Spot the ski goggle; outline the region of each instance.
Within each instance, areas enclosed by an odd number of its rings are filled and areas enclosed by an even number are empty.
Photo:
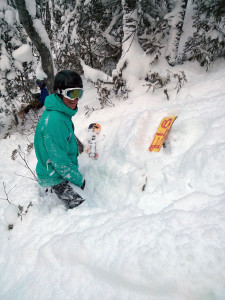
[[[67,88],[69,89],[62,90],[62,95],[66,98],[68,98],[72,100],[76,99],[80,99],[83,95],[83,89],[81,88]]]

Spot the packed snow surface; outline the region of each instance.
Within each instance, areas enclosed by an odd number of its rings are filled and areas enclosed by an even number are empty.
[[[79,112],[73,119],[77,136],[86,145],[88,134],[88,125],[93,122],[101,124],[102,130],[100,134],[103,138],[97,145],[99,157],[96,161],[89,158],[85,152],[79,157],[80,169],[87,182],[84,192],[77,189],[87,200],[80,207],[67,211],[53,195],[46,196],[40,191],[36,182],[25,178],[33,176],[16,161],[11,160],[11,152],[20,144],[22,149],[26,149],[27,137],[14,133],[11,138],[0,140],[1,169],[0,174],[1,182],[5,182],[7,192],[16,184],[7,197],[15,204],[26,207],[31,200],[33,205],[22,219],[15,217],[13,230],[9,231],[7,221],[12,219],[15,210],[10,213],[7,201],[0,200],[0,299],[9,300],[44,300],[48,299],[61,300],[77,299],[82,300],[198,300],[225,300],[225,132],[224,128],[225,118],[224,61],[217,65],[206,74],[196,63],[182,66],[188,81],[180,92],[171,96],[169,102],[163,92],[146,93],[147,87],[136,82],[127,100],[113,99],[115,106],[101,109],[96,97],[96,92],[92,84],[84,81],[85,94],[79,105]],[[171,115],[178,115],[170,131],[164,148],[158,153],[147,151],[162,118]],[[34,150],[26,159],[33,170],[36,164]],[[84,114],[85,105],[96,108],[88,119]],[[6,198],[2,187],[0,197]]]

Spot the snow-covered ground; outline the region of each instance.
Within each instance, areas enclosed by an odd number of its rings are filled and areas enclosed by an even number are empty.
[[[85,95],[79,105],[79,111],[74,120],[77,135],[85,144],[88,136],[87,126],[94,121],[102,125],[101,136],[105,138],[98,142],[99,159],[95,161],[90,159],[85,152],[79,157],[80,169],[87,181],[87,185],[83,194],[87,201],[78,208],[67,211],[53,196],[42,197],[36,182],[14,174],[19,174],[29,177],[33,176],[16,161],[11,160],[11,152],[20,144],[22,149],[26,149],[27,137],[15,133],[11,138],[0,140],[0,183],[5,182],[7,192],[16,184],[8,197],[14,204],[26,207],[31,200],[33,205],[22,219],[16,218],[13,230],[9,231],[7,221],[12,215],[8,210],[8,202],[0,200],[0,299],[9,300],[73,300],[128,300],[225,300],[225,294],[225,117],[225,65],[222,60],[216,64],[207,74],[196,63],[183,66],[188,82],[178,94],[174,94],[168,102],[164,94],[156,92],[153,96],[138,82],[127,100],[114,100],[115,107],[108,107],[94,111],[89,118],[84,116],[84,106],[99,107],[96,97],[96,91],[91,83],[85,82]],[[177,115],[166,142],[167,147],[157,153],[147,151],[162,118],[170,115]],[[31,169],[35,168],[36,161],[34,150],[27,158]],[[6,198],[1,186],[0,197]],[[141,190],[147,179],[146,189]]]

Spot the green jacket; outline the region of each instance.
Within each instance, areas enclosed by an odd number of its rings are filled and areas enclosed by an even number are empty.
[[[45,109],[42,116],[37,125],[34,140],[35,151],[38,162],[36,168],[36,172],[38,177],[38,181],[41,186],[53,186],[67,180],[78,186],[82,186],[83,178],[78,169],[78,162],[77,158],[78,154],[78,146],[76,138],[74,134],[74,126],[71,119],[76,113],[78,109],[73,110],[66,106],[59,96],[53,94],[46,97],[45,102]]]

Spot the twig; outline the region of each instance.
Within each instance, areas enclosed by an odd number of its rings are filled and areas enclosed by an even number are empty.
[[[17,185],[14,185],[8,192],[8,194],[14,189]]]
[[[16,187],[16,185],[11,188],[7,193],[6,188],[6,186],[4,182],[3,183],[3,187],[5,195],[6,195],[6,199],[2,198],[0,198],[1,200],[5,200],[6,201],[10,204],[11,202],[9,200],[8,196],[11,191]]]
[[[30,201],[25,211],[24,212],[24,207],[20,205],[17,207],[19,208],[18,217],[22,218],[21,219],[21,222],[24,215],[25,216],[28,212],[30,207],[33,206],[33,203]]]
[[[18,175],[15,171],[14,173],[15,175],[29,179],[36,181],[38,181],[38,180],[35,175],[34,175],[36,179],[29,177],[19,174]]]
[[[147,177],[146,175],[145,182],[145,183],[142,188],[142,191],[146,191],[145,190],[147,183]]]
[[[38,180],[36,176],[29,166],[25,158],[25,154],[24,154],[20,148],[20,150],[19,155],[22,160],[23,160],[25,164],[24,166],[21,162],[20,164],[22,165],[30,171],[34,177],[36,181]],[[22,152],[24,156],[24,158],[21,154],[21,152]]]

